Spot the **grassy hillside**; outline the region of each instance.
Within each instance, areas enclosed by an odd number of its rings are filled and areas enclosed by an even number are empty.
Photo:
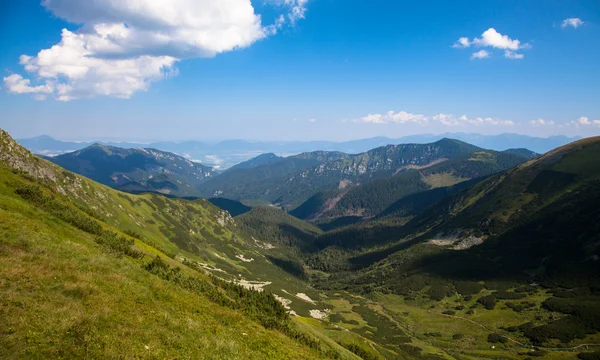
[[[237,273],[245,273],[250,279],[255,274],[225,255],[228,251],[249,256],[251,250],[235,232],[232,220],[223,212],[204,201],[190,202],[166,199],[156,195],[135,196],[121,193],[73,174],[34,156],[14,142],[4,131],[0,131],[0,279],[3,291],[0,313],[4,325],[0,337],[0,358],[44,357],[71,357],[114,358],[118,357],[185,358],[211,357],[218,358],[263,358],[352,357],[351,353],[335,343],[324,342],[298,329],[298,323],[290,318],[282,304],[269,292],[247,291],[243,277],[233,280],[225,270],[213,271],[228,264]],[[222,262],[210,264],[209,253],[220,256]],[[275,278],[278,269],[273,266]]]
[[[218,174],[213,168],[192,162],[178,155],[153,149],[125,149],[97,144],[78,151],[61,155],[47,159],[66,169],[82,175],[116,189],[132,192],[157,192],[182,197],[200,195],[195,187]]]

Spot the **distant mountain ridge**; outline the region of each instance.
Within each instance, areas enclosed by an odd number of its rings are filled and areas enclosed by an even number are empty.
[[[67,169],[119,190],[134,192],[157,192],[182,197],[199,195],[196,186],[217,175],[217,171],[213,168],[192,162],[180,156],[159,150],[142,148],[126,149],[104,145],[95,144],[83,149],[54,157],[47,157],[47,159]]]
[[[265,153],[267,154],[262,154],[256,157],[246,161],[233,166],[228,170],[237,169],[246,169],[253,168],[264,165],[268,165],[276,163],[283,160],[284,158],[277,155],[273,153]]]
[[[581,138],[579,137],[554,136],[543,138],[514,134],[486,135],[462,133],[447,133],[438,135],[425,134],[408,136],[397,138],[378,137],[341,142],[323,141],[259,141],[229,140],[215,143],[198,141],[170,142],[149,142],[144,144],[131,142],[98,142],[106,145],[127,148],[145,147],[175,153],[190,159],[212,166],[217,166],[221,169],[227,169],[237,164],[266,153],[273,153],[279,156],[286,156],[319,150],[326,151],[337,151],[352,154],[362,153],[375,148],[388,145],[411,143],[431,143],[446,138],[454,138],[487,149],[502,151],[513,148],[525,147],[537,153],[543,153]],[[53,156],[82,149],[96,142],[71,142],[59,141],[45,135],[33,138],[17,140],[25,147],[37,154]]]
[[[327,191],[354,186],[359,183],[379,178],[389,177],[402,172],[431,166],[449,159],[469,154],[482,149],[457,140],[443,139],[431,144],[414,144],[392,145],[378,148],[356,155],[351,155],[335,152],[320,152],[306,153],[290,157],[271,165],[260,166],[252,169],[238,169],[230,171],[199,186],[205,197],[224,197],[240,201],[257,201],[266,204],[274,204],[287,209],[294,208],[319,191]]]
[[[408,167],[404,172],[396,172],[391,176],[377,178],[348,189],[340,189],[326,193],[319,192],[297,208],[291,211],[291,215],[316,222],[329,222],[338,219],[344,224],[351,220],[355,221],[367,219],[380,215],[396,202],[407,196],[433,189],[451,186],[493,174],[511,168],[531,159],[531,154],[522,155],[518,153],[485,150],[474,147],[463,154],[459,154],[433,162],[428,166],[418,166]],[[444,191],[429,194],[445,195]]]

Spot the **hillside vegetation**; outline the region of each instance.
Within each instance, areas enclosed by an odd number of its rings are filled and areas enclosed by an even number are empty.
[[[229,200],[213,199],[214,204],[240,211],[236,217],[205,200],[172,199],[156,194],[131,195],[111,189],[32,155],[0,131],[0,286],[3,290],[0,302],[0,358],[229,358],[454,359],[521,359],[525,358],[568,359],[593,357],[600,343],[599,213],[600,189],[600,139],[588,139],[557,150],[503,172],[403,196],[370,220],[326,232],[273,206],[249,208]],[[497,157],[477,148],[461,158],[477,164],[465,167],[465,174]],[[451,158],[423,168],[399,171],[396,178],[453,163]]]
[[[287,210],[295,208],[318,192],[349,188],[353,185],[374,179],[388,177],[398,173],[430,166],[448,159],[466,155],[482,149],[456,140],[444,139],[435,143],[422,145],[418,144],[390,145],[374,149],[367,152],[355,155],[327,152],[313,152],[290,157],[271,165],[260,166],[252,169],[238,169],[230,171],[199,186],[206,196],[219,196],[246,202],[253,201],[261,201],[265,204],[274,204]]]
[[[162,198],[157,195],[135,196],[121,193],[73,174],[33,155],[19,146],[4,131],[0,132],[0,283],[3,288],[0,311],[3,325],[0,335],[0,358],[78,358],[82,357],[103,358],[196,358],[200,357],[229,358],[352,358],[351,353],[335,343],[324,342],[298,328],[283,306],[271,293],[248,290],[233,282],[210,275],[203,269],[211,265],[200,262],[207,253],[232,246],[245,248],[243,240],[236,235],[228,215],[204,201],[191,202]],[[239,272],[243,267],[232,265]]]
[[[174,154],[153,149],[124,149],[116,147],[96,144],[75,152],[46,158],[64,168],[119,190],[134,192],[157,192],[182,197],[200,195],[196,186],[219,174],[213,168],[196,163]]]
[[[370,181],[351,188],[325,193],[318,193],[296,209],[290,212],[295,216],[318,223],[331,223],[342,218],[355,217],[355,221],[372,218],[392,210],[394,203],[410,195],[426,192],[431,189],[448,187],[474,179],[481,179],[486,176],[508,169],[525,162],[528,158],[510,153],[480,150],[475,152],[442,162],[423,168],[409,170],[390,177],[386,177]],[[443,191],[427,192],[429,198],[428,205],[440,200],[447,194]],[[404,216],[415,216],[419,211],[405,214]]]

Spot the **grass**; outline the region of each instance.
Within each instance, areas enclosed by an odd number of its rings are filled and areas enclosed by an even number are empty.
[[[239,311],[216,304],[205,297],[162,279],[143,269],[143,265],[159,254],[171,266],[181,267],[186,275],[207,279],[206,275],[165,256],[165,251],[207,262],[203,256],[218,249],[249,252],[243,238],[237,238],[221,212],[204,201],[192,202],[170,200],[154,195],[126,195],[60,169],[42,160],[33,160],[46,177],[46,185],[41,185],[37,179],[0,166],[0,320],[3,325],[0,330],[0,358],[192,358],[225,359],[248,358],[298,359],[339,357],[339,353],[329,345],[308,346],[294,338],[309,338],[306,334],[292,331],[290,337],[276,330],[268,330]],[[19,193],[16,189],[33,188],[33,192]],[[123,232],[134,235],[143,240],[134,240]],[[98,218],[88,217],[81,209]]]
[[[458,177],[453,174],[449,173],[441,173],[437,174],[433,174],[423,177],[421,180],[433,188],[437,188],[451,186],[470,179],[464,178]]]
[[[65,225],[61,222],[30,210],[31,217],[2,209],[0,215],[0,286],[2,290],[1,313],[3,328],[0,338],[0,358],[46,358],[50,357],[93,358],[175,358],[293,358],[319,357],[318,353],[300,345],[276,332],[266,330],[238,313],[214,304],[200,297],[171,285],[144,271],[137,262],[127,258],[118,259],[104,252],[90,236]]]

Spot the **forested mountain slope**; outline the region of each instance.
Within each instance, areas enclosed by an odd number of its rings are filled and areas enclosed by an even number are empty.
[[[480,150],[464,155],[426,167],[403,172],[393,176],[373,180],[348,189],[317,194],[296,209],[290,212],[295,216],[315,222],[331,222],[341,218],[354,217],[356,221],[372,218],[384,212],[396,202],[407,196],[433,189],[451,186],[470,180],[484,177],[516,166],[530,159],[518,154],[485,150]],[[429,205],[441,199],[446,194],[442,191],[428,193],[429,196],[440,195],[436,200],[429,200]],[[412,213],[405,216],[417,215]]]
[[[286,209],[291,209],[299,205],[317,192],[348,188],[359,183],[373,179],[387,177],[400,173],[428,167],[452,159],[473,153],[481,149],[459,141],[448,139],[444,139],[435,143],[422,145],[417,144],[391,145],[374,149],[358,155],[350,155],[338,153],[309,153],[287,158],[285,160],[269,166],[263,166],[243,171],[233,170],[201,185],[200,188],[207,194],[243,201],[259,201],[280,206]],[[306,167],[299,167],[299,162]],[[324,154],[330,155],[324,158]]]
[[[154,149],[126,149],[96,144],[81,150],[47,159],[67,169],[119,190],[134,192],[141,192],[145,191],[156,192],[182,197],[199,195],[196,186],[217,175],[216,169],[189,161],[183,157]]]
[[[547,222],[537,230],[541,233],[547,228],[552,230],[566,241],[580,237],[587,244],[585,253],[592,257],[596,248],[594,236],[582,235],[589,231],[594,234],[592,218],[594,213],[588,206],[598,188],[600,177],[600,138],[590,138],[562,147],[516,167],[478,182],[463,190],[459,189],[449,191],[454,194],[427,208],[406,224],[388,226],[384,220],[362,226],[358,225],[325,234],[317,242],[322,248],[334,245],[348,248],[378,246],[399,240],[405,248],[413,244],[428,242],[452,249],[485,248],[489,240],[501,245],[498,239],[504,239],[510,231],[513,238],[523,229],[529,229],[530,223]],[[565,220],[571,218],[573,214],[564,214],[562,220],[557,218],[568,207],[571,213],[577,208],[577,213],[585,210],[587,214],[580,222],[588,225],[572,228],[567,226]],[[573,233],[573,237],[564,236],[559,228],[564,228]],[[522,247],[527,248],[529,242],[523,242]],[[573,207],[573,203],[582,205]],[[394,251],[391,247],[387,252]],[[545,259],[540,257],[537,261]]]
[[[262,154],[258,156],[233,166],[227,170],[240,169],[249,169],[254,168],[259,166],[268,165],[274,164],[281,161],[285,159],[285,158],[276,155],[272,153],[265,153],[267,154]]]

